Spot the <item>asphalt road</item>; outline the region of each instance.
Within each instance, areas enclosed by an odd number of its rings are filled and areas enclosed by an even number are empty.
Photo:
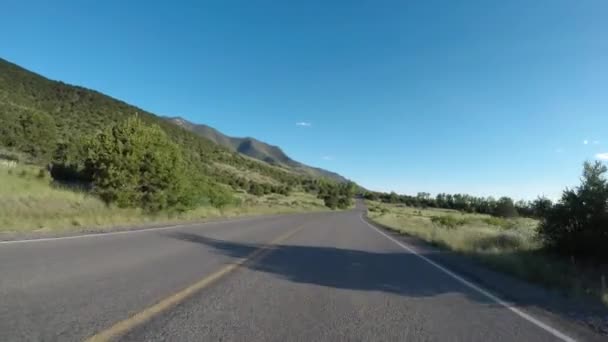
[[[92,337],[102,340],[108,338],[127,341],[373,341],[549,341],[594,340],[598,337],[539,314],[529,315],[525,307],[512,307],[453,273],[365,223],[361,218],[362,211],[356,211],[267,217],[119,234],[28,242],[0,243],[0,341],[78,341]]]

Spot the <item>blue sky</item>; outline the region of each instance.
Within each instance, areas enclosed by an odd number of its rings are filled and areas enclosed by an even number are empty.
[[[368,188],[402,193],[431,192],[464,192],[479,195],[508,195],[518,198],[532,198],[541,193],[555,198],[565,186],[577,185],[582,163],[608,150],[608,1],[331,1],[138,1],[45,1],[7,0],[0,14],[0,56],[48,77],[92,88],[161,115],[182,116],[192,121],[209,124],[232,136],[252,136],[282,147],[293,159],[339,172]]]

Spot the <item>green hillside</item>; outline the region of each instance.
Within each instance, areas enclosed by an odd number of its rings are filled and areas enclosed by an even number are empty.
[[[336,173],[319,168],[312,167],[293,160],[282,151],[280,147],[269,144],[250,137],[230,137],[211,127],[203,124],[196,124],[179,117],[169,117],[167,120],[195,133],[231,150],[270,164],[282,166],[303,174],[315,177],[323,177],[340,182],[348,181],[344,177]]]
[[[316,194],[321,187],[332,187],[333,181],[320,179],[320,174],[304,170],[302,165],[289,159],[280,149],[252,139],[247,139],[233,147],[230,138],[208,127],[207,130],[214,134],[201,134],[202,127],[196,124],[196,130],[173,122],[121,101],[92,90],[51,80],[0,58],[0,157],[9,158],[17,157],[23,161],[42,166],[50,165],[54,177],[66,181],[91,181],[83,173],[85,161],[82,149],[84,142],[99,134],[112,135],[111,128],[125,122],[128,118],[137,117],[144,126],[159,127],[171,142],[176,145],[183,157],[190,178],[197,176],[213,198],[218,192],[242,191],[258,196],[271,193],[286,194],[292,191],[304,191]],[[140,127],[135,122],[132,127]]]

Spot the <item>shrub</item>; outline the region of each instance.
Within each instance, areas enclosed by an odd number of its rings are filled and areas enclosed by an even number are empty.
[[[260,196],[264,195],[264,188],[259,183],[251,182],[248,191],[249,193],[256,196]]]
[[[37,175],[35,176],[39,179],[43,179],[47,177],[48,172],[44,169],[40,168],[42,169],[39,169]]]
[[[608,170],[605,165],[599,162],[592,163],[585,162],[581,186],[574,189],[566,189],[563,193],[560,201],[546,212],[539,228],[539,234],[547,248],[560,254],[581,256],[608,259],[608,209],[608,185],[604,175]]]
[[[493,225],[498,226],[504,229],[510,229],[515,227],[515,223],[513,220],[509,220],[501,217],[487,217],[482,219],[482,221],[489,225]]]
[[[351,201],[349,197],[345,196],[340,196],[339,198],[338,196],[337,204],[338,208],[342,209],[346,209],[351,205]]]
[[[52,116],[41,111],[37,112],[23,112],[11,118],[4,118],[0,117],[0,123],[3,129],[0,129],[0,133],[2,133],[2,137],[0,137],[0,144],[11,147],[16,147],[21,151],[26,153],[38,161],[44,162],[48,162],[52,153],[55,148],[57,136],[56,125]]]
[[[488,236],[483,238],[472,240],[474,249],[479,251],[494,250],[498,250],[502,251],[507,250],[516,250],[520,249],[524,243],[521,236],[515,234],[511,234],[505,232],[492,236]]]
[[[547,214],[550,210],[552,208],[553,204],[551,200],[545,197],[539,197],[534,201],[533,201],[531,207],[532,205],[533,216],[537,218],[541,218],[547,215]]]
[[[324,203],[325,206],[331,209],[336,209],[338,206],[338,198],[335,196],[327,195],[323,197]]]
[[[193,206],[196,202],[197,188],[193,187],[187,174],[187,168],[182,156],[182,152],[176,144],[172,143],[163,131],[157,126],[146,126],[142,121],[135,117],[113,127],[108,128],[89,139],[86,145],[85,173],[90,174],[93,184],[93,191],[108,203],[113,202],[122,207],[141,207],[149,211],[157,211],[170,208],[184,210]]]
[[[452,229],[465,224],[468,222],[465,218],[457,218],[453,216],[449,215],[443,215],[441,216],[432,216],[431,218],[431,222],[440,226],[441,226]]]
[[[512,199],[508,197],[503,197],[498,200],[498,201],[494,210],[494,215],[500,217],[504,217],[508,218],[513,217],[517,217],[518,213],[515,207]]]

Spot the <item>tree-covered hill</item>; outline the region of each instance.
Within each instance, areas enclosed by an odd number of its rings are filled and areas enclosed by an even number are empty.
[[[280,147],[272,145],[250,137],[234,137],[228,136],[219,131],[214,128],[204,124],[196,124],[184,119],[180,117],[168,117],[167,120],[195,133],[231,150],[268,163],[274,165],[283,166],[299,173],[316,177],[322,177],[341,182],[348,181],[344,177],[336,173],[326,170],[306,165],[292,159],[282,151]]]
[[[108,130],[136,116],[144,126],[158,126],[164,133],[169,141],[177,147],[191,173],[204,178],[204,184],[216,184],[225,189],[243,190],[254,194],[289,193],[293,188],[316,192],[323,186],[333,186],[334,180],[322,179],[324,175],[312,173],[302,169],[286,163],[264,162],[255,159],[267,160],[261,155],[246,156],[240,153],[246,146],[234,149],[219,141],[213,141],[188,128],[96,91],[51,80],[0,58],[0,152],[7,156],[17,155],[29,162],[43,166],[52,165],[55,177],[81,180],[89,176],[82,174],[86,167],[85,162],[90,159],[91,150],[83,152],[83,146],[91,146],[91,138],[99,140],[99,134],[113,137],[120,148],[121,139]],[[255,151],[270,145],[257,142],[249,147]]]

